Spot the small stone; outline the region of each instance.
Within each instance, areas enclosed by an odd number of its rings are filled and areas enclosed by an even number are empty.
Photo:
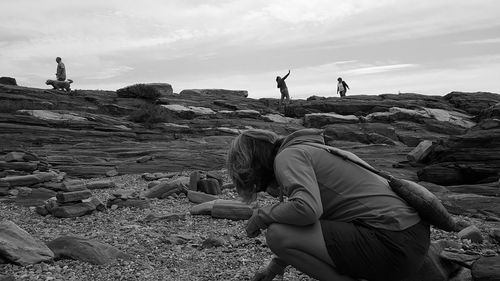
[[[106,176],[111,177],[113,177],[119,175],[118,171],[115,169],[111,170],[106,172]]]
[[[210,236],[202,242],[202,248],[206,249],[207,248],[219,247],[223,245],[224,245],[225,241],[223,239],[212,236]]]
[[[201,176],[199,172],[200,171],[193,171],[190,175],[189,186],[189,190],[196,191],[197,191],[197,187],[199,180],[200,182]]]
[[[472,241],[474,243],[481,243],[483,242],[483,238],[480,231],[476,226],[472,225],[470,226],[465,228],[460,231],[457,235],[460,239],[468,239]]]
[[[221,189],[219,183],[216,179],[212,178],[207,178],[209,179],[203,179],[199,181],[198,180],[197,191],[203,192],[208,194],[217,195],[221,194]]]
[[[49,212],[46,208],[45,205],[43,206],[36,206],[35,208],[35,212],[40,215],[43,216],[45,216],[49,214]]]
[[[110,209],[113,210],[114,210],[118,209],[118,205],[111,205]]]

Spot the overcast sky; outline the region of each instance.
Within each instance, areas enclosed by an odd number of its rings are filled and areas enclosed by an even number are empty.
[[[287,83],[292,98],[304,98],[312,95],[336,96],[336,78],[343,77],[352,89],[347,95],[410,92],[433,95],[443,95],[453,91],[481,91],[500,92],[500,1],[494,0],[289,0],[145,0],[138,1],[120,0],[42,0],[10,0],[2,2],[2,14],[0,18],[0,76],[15,77],[19,85],[46,89],[45,79],[55,79],[56,64],[55,57],[61,56],[67,68],[67,76],[75,81],[72,87],[78,89],[100,89],[113,90],[136,83],[163,82],[171,84],[176,92],[192,88],[248,89],[251,98],[280,97],[274,78],[291,70]]]

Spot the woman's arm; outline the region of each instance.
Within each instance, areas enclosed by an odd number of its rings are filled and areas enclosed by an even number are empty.
[[[315,223],[322,214],[323,210],[319,189],[315,174],[309,154],[299,148],[287,148],[276,157],[275,164],[275,174],[277,179],[285,193],[289,197],[289,201],[258,209],[256,216],[264,228],[273,223],[281,223],[295,225],[309,225]]]
[[[289,76],[290,72],[290,69],[287,74],[281,79],[284,80]]]

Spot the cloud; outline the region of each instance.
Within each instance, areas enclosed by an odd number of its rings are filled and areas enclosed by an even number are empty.
[[[473,40],[463,41],[457,42],[457,44],[470,45],[490,44],[496,44],[500,43],[500,38],[487,38],[489,39],[485,39]]]
[[[348,70],[343,72],[346,74],[353,75],[362,75],[369,74],[380,73],[397,70],[402,70],[400,69],[415,67],[419,65],[413,64],[395,64],[393,65],[388,65],[376,66],[366,67]]]

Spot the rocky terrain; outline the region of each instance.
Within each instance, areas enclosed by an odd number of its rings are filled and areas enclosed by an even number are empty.
[[[431,280],[452,280],[455,270],[460,272],[454,280],[498,280],[491,272],[499,271],[500,231],[500,94],[451,92],[443,96],[430,96],[408,93],[373,96],[323,97],[312,96],[306,100],[293,100],[289,107],[279,108],[277,99],[250,99],[246,91],[215,89],[194,89],[173,93],[170,85],[163,83],[145,85],[156,95],[153,99],[128,90],[108,91],[75,90],[68,94],[61,91],[23,87],[7,83],[0,86],[0,221],[5,231],[0,230],[0,280],[246,280],[272,256],[263,238],[247,239],[242,231],[247,209],[236,204],[237,198],[224,169],[225,155],[229,142],[241,131],[250,128],[268,129],[284,135],[303,128],[322,128],[329,144],[355,153],[375,167],[389,172],[398,177],[418,182],[436,194],[451,214],[473,226],[458,233],[449,233],[434,229],[432,235],[440,265],[435,271],[427,270],[424,276],[441,276]],[[23,237],[42,242],[39,259],[27,261],[5,248],[11,237]],[[95,253],[97,249],[106,249],[93,256],[60,250],[79,243],[92,246],[87,252]],[[313,280],[292,269],[284,275],[283,280]],[[198,213],[192,209],[216,199],[225,199]],[[262,195],[256,204],[273,204],[273,199]]]

